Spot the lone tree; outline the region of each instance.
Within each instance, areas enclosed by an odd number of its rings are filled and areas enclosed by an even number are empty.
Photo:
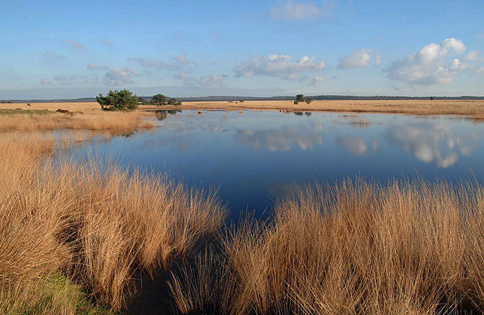
[[[117,110],[130,111],[136,109],[139,103],[137,95],[133,95],[131,91],[125,89],[120,91],[115,90],[115,91],[110,90],[106,96],[103,96],[103,94],[99,94],[96,98],[97,102],[101,105],[102,110]]]
[[[168,104],[167,103],[167,99],[165,95],[161,94],[155,94],[151,99],[151,104],[159,106]]]

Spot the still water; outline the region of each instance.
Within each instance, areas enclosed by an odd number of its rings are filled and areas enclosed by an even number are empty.
[[[412,178],[419,177],[431,180],[444,178],[450,181],[470,180],[484,183],[484,124],[453,117],[420,117],[400,115],[320,113],[291,113],[252,111],[214,111],[199,113],[194,110],[175,113],[160,112],[156,114],[158,127],[148,132],[137,133],[130,137],[117,137],[107,142],[95,142],[81,149],[81,154],[90,151],[114,156],[125,163],[133,163],[146,169],[171,173],[172,177],[179,179],[191,186],[219,188],[220,197],[230,206],[234,218],[239,213],[249,211],[260,215],[271,208],[274,202],[295,184],[310,184],[316,182],[333,183],[341,179],[359,177],[385,181],[392,178]]]

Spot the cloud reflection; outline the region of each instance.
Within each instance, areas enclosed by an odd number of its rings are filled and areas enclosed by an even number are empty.
[[[368,153],[368,147],[366,143],[363,138],[351,137],[340,137],[337,139],[337,143],[344,148],[352,155],[356,156],[360,156],[364,155]],[[376,151],[374,143],[373,147]]]
[[[313,149],[314,145],[323,145],[323,138],[322,134],[318,133],[319,126],[315,126],[312,130],[300,128],[286,128],[267,130],[237,130],[236,135],[237,142],[245,144],[255,150],[282,151],[286,151],[291,149],[291,146],[296,145],[302,150]]]
[[[389,138],[392,143],[412,153],[419,160],[427,163],[434,162],[439,168],[447,168],[455,164],[459,158],[459,153],[463,155],[470,155],[476,150],[477,146],[478,135],[474,133],[466,135],[457,135],[452,131],[448,125],[442,124],[419,124],[399,127],[389,130]]]

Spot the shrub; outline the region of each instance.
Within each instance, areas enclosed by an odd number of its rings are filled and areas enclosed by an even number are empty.
[[[168,104],[167,103],[167,99],[165,95],[161,94],[157,94],[153,96],[151,100],[151,104],[159,106]]]
[[[99,94],[96,98],[97,102],[101,105],[102,110],[132,110],[136,109],[139,103],[137,96],[132,94],[132,92],[125,89],[120,91],[114,91],[110,90],[106,96],[103,96],[103,94]]]

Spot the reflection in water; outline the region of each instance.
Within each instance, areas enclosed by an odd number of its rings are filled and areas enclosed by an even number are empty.
[[[417,173],[424,178],[433,179],[436,174],[455,181],[475,178],[484,183],[484,143],[480,134],[484,134],[484,125],[472,124],[466,121],[449,119],[442,117],[432,119],[398,115],[349,115],[342,121],[341,114],[316,113],[297,115],[274,112],[242,112],[206,111],[200,116],[197,111],[185,111],[181,114],[159,113],[167,115],[159,124],[160,128],[148,133],[139,133],[128,139],[117,137],[106,143],[95,144],[102,153],[114,153],[128,163],[134,161],[140,165],[159,171],[168,171],[190,185],[201,185],[207,189],[217,187],[223,200],[228,202],[235,215],[240,209],[261,211],[272,206],[274,201],[286,194],[287,188],[296,183],[332,182],[345,178],[357,176],[382,180],[405,177]]]
[[[442,124],[421,123],[408,126],[398,126],[395,128],[389,128],[389,138],[392,143],[412,153],[419,160],[427,163],[434,162],[439,168],[447,168],[453,165],[458,161],[459,157],[458,153],[468,156],[477,148],[477,141],[479,137],[477,133],[473,133],[465,137],[456,135],[452,131],[449,126]]]
[[[337,140],[338,144],[344,148],[352,155],[356,156],[360,156],[364,155],[368,152],[368,148],[363,138],[340,137],[339,137]]]
[[[313,149],[313,145],[323,145],[323,137],[321,133],[314,132],[310,133],[306,130],[301,130],[301,128],[291,128],[285,127],[280,129],[266,130],[259,131],[255,130],[237,130],[236,135],[237,142],[245,144],[255,150],[264,149],[270,151],[286,151],[290,150],[292,145],[295,144],[302,150]]]

